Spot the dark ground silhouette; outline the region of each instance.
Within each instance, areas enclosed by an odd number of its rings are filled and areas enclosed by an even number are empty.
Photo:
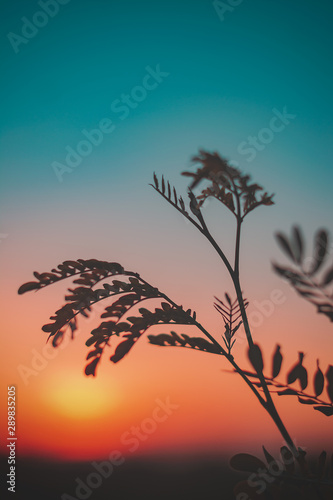
[[[152,457],[143,459],[127,458],[125,462],[114,470],[109,478],[104,479],[100,487],[95,489],[88,498],[92,500],[166,500],[201,499],[214,500],[233,499],[233,487],[240,477],[239,473],[234,472],[228,465],[228,460],[224,458],[210,457],[205,458],[193,457],[188,459],[167,457]],[[61,500],[62,494],[66,493],[75,499],[76,476],[84,481],[89,474],[94,471],[90,462],[58,462],[32,458],[18,460],[16,477],[17,493],[11,496],[18,500]],[[7,471],[6,459],[1,457],[2,471]],[[11,498],[8,492],[0,498]]]

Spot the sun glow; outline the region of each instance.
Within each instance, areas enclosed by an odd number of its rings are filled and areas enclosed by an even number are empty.
[[[117,407],[120,399],[119,392],[112,381],[103,384],[95,379],[89,378],[79,374],[75,373],[59,376],[48,383],[45,402],[52,412],[56,413],[71,419],[89,420],[106,415]]]

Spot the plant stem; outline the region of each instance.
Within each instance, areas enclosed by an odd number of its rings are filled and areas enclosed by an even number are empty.
[[[228,259],[211,234],[200,212],[200,225],[185,211],[182,210],[163,193],[153,186],[163,197],[179,211],[207,238],[222,260],[228,271],[233,283],[235,289],[249,348],[253,348],[254,344],[246,312],[239,277],[239,266],[241,229],[241,225],[244,218],[241,213],[241,204],[240,195],[233,180],[232,179],[233,188],[232,192],[236,200],[236,214],[237,222],[236,233],[234,270]],[[275,424],[288,446],[291,452],[298,462],[302,465],[302,459],[277,410],[271,396],[264,376],[262,370],[256,370],[265,395],[266,400],[261,396],[252,383],[246,376],[241,369],[235,362],[233,356],[225,351],[221,345],[198,323],[192,318],[193,323],[215,344],[221,348],[223,353],[235,369],[241,376],[254,393],[259,401],[272,418]],[[177,307],[179,307],[165,296],[163,296]]]
[[[234,360],[234,357],[226,352],[223,348],[209,333],[202,325],[195,320],[193,320],[193,324],[195,324],[205,335],[222,349],[225,356],[232,365],[236,371],[243,379],[250,388],[257,398],[262,405],[265,406],[265,401],[249,379],[248,378],[243,371],[237,364]]]
[[[294,457],[301,463],[302,459],[301,460],[300,454],[293,441],[282,420],[275,406],[273,401],[270,396],[270,400],[267,404],[266,410],[270,415],[277,427],[288,446]]]
[[[204,327],[189,314],[188,314],[179,306],[171,299],[165,294],[159,291],[159,296],[167,301],[171,304],[176,308],[183,311],[184,315],[186,315],[186,319],[191,319],[191,323],[195,326],[215,345],[221,349],[222,356],[223,354],[234,368],[237,373],[241,376],[246,383],[262,405],[265,406],[265,400],[257,390],[250,380],[243,371],[237,364],[234,360],[233,356],[230,355]],[[139,280],[146,285],[151,286],[148,282],[138,275],[136,275]]]
[[[241,212],[241,206],[240,197],[235,183],[232,178],[232,183],[234,188],[234,192],[236,200],[236,214],[237,222],[236,231],[235,252],[234,273],[237,278],[239,277],[239,262],[240,248],[241,226],[243,220]]]
[[[264,376],[262,370],[256,370],[265,395],[266,401],[264,407],[271,417],[287,444],[290,450],[296,459],[299,459],[299,453],[282,420],[276,408],[269,390]],[[232,276],[242,316],[243,323],[247,338],[248,342],[249,348],[253,347],[253,341],[244,304],[244,300],[242,295],[239,277],[234,275]]]
[[[239,276],[239,264],[240,244],[241,225],[242,221],[241,220],[238,216],[237,221],[236,238],[235,251],[235,255],[234,272],[237,277]]]
[[[237,298],[239,305],[242,318],[243,324],[247,339],[249,347],[251,347],[254,345],[252,337],[244,303],[243,295],[241,289],[239,278],[234,275],[234,272],[231,277],[233,282],[236,293]]]
[[[233,270],[228,262],[229,266],[227,268],[233,282],[237,297],[240,309],[249,349],[253,348],[254,344],[247,316],[239,278],[239,258],[240,248],[241,226],[242,220],[241,220],[239,196],[236,196],[238,213],[237,218],[237,225],[235,251],[235,266]],[[262,405],[272,418],[275,424],[288,446],[294,457],[299,461],[301,460],[300,455],[281,418],[276,408],[269,390],[264,376],[262,370],[258,370],[257,373],[265,395],[266,400],[260,401]],[[203,233],[212,244],[224,262],[225,263],[226,258],[223,252],[217,244],[208,230],[203,231]],[[237,374],[241,372],[241,370],[237,370]]]

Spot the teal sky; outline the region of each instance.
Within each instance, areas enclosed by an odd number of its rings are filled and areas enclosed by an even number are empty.
[[[270,190],[277,193],[278,211],[272,213],[274,229],[283,223],[286,229],[294,222],[312,221],[313,226],[331,221],[332,96],[332,70],[331,59],[333,6],[328,0],[315,5],[312,1],[275,1],[245,0],[221,21],[211,1],[127,2],[69,0],[27,43],[19,43],[15,51],[7,33],[22,35],[23,17],[31,21],[41,8],[37,2],[13,1],[3,6],[1,29],[3,71],[1,82],[2,113],[0,119],[2,135],[1,164],[2,233],[10,233],[15,220],[22,217],[22,210],[35,210],[45,217],[56,210],[64,222],[74,206],[82,207],[93,201],[96,213],[108,206],[113,211],[121,200],[123,209],[131,213],[131,206],[146,206],[141,218],[158,203],[147,186],[154,170],[167,176],[182,189],[187,182],[177,174],[189,165],[189,159],[201,147],[217,151],[236,162]],[[68,146],[75,149],[83,137],[82,129],[91,130],[104,118],[111,119],[115,128],[71,173],[63,173],[63,183],[59,182],[52,167],[54,161],[64,163]],[[252,162],[239,152],[239,145],[268,125],[275,109],[282,111],[284,107],[296,117],[263,148]],[[113,102],[142,83],[147,67],[156,68],[170,74],[136,106],[124,120],[110,108]],[[296,220],[282,221],[292,209]]]

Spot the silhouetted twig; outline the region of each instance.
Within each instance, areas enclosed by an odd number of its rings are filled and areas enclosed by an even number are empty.
[[[196,318],[196,313],[177,304],[168,296],[143,279],[138,273],[127,271],[118,263],[96,260],[65,261],[49,273],[34,273],[36,280],[24,284],[18,289],[19,294],[41,289],[61,280],[73,278],[73,286],[65,297],[66,303],[51,316],[52,322],[43,326],[42,330],[48,333],[55,348],[60,344],[68,327],[73,339],[79,315],[87,317],[95,304],[105,299],[109,302],[101,316],[101,323],[94,329],[85,344],[93,349],[87,355],[86,375],[94,376],[106,347],[114,349],[110,359],[114,364],[123,359],[148,329],[154,325],[169,325],[170,334],[148,335],[149,343],[161,346],[183,347],[190,349],[223,356],[244,381],[270,416],[287,444],[283,449],[285,470],[281,476],[282,481],[299,481],[294,475],[294,462],[298,464],[308,483],[318,498],[324,498],[322,491],[326,484],[322,470],[327,459],[322,453],[320,460],[321,479],[314,479],[307,475],[305,452],[296,447],[279,415],[271,393],[297,396],[300,403],[309,405],[328,416],[333,415],[333,367],[329,366],[324,376],[317,360],[317,371],[314,377],[314,396],[304,392],[308,385],[308,373],[303,364],[304,353],[300,352],[298,361],[287,374],[287,383],[283,384],[276,380],[281,370],[283,356],[278,345],[273,355],[271,376],[264,376],[264,360],[260,346],[253,341],[246,310],[248,303],[244,298],[240,278],[240,254],[242,225],[246,216],[260,206],[269,206],[273,204],[273,196],[264,191],[261,186],[250,181],[250,176],[231,166],[228,161],[217,154],[201,151],[193,160],[199,166],[195,172],[182,172],[192,179],[185,201],[162,175],[160,182],[155,173],[152,188],[180,213],[208,240],[223,262],[230,275],[236,297],[233,301],[226,292],[224,301],[216,297],[214,306],[222,318],[225,330],[222,336],[225,349],[215,338]],[[333,321],[333,296],[327,289],[333,282],[333,268],[329,268],[318,281],[318,275],[327,256],[328,240],[327,232],[321,229],[316,236],[314,256],[310,268],[306,269],[304,263],[304,241],[300,230],[294,227],[291,241],[281,234],[276,235],[279,243],[298,271],[274,265],[274,270],[291,282],[297,292],[317,306],[319,312],[324,313]],[[200,208],[209,197],[215,198],[235,215],[236,225],[233,265],[211,233]],[[244,329],[248,345],[248,357],[254,371],[250,372],[239,367],[231,353],[241,325]],[[189,325],[197,328],[205,338],[179,334],[173,330],[178,325]],[[197,197],[193,191],[203,182],[207,184]],[[325,387],[331,403],[319,398]],[[247,459],[250,469],[259,464],[258,459]],[[266,461],[274,463],[273,457],[264,449]],[[300,391],[290,386],[298,381]],[[106,280],[102,287],[95,288],[100,282]],[[233,461],[238,465],[244,456]],[[113,344],[115,337],[120,338],[117,345]]]

